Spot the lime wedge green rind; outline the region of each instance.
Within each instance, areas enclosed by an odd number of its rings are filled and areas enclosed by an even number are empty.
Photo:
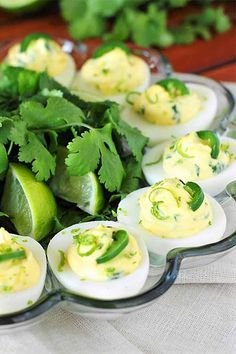
[[[7,11],[19,13],[27,13],[33,11],[35,11],[41,8],[46,4],[48,0],[0,0],[0,7]]]
[[[67,171],[65,163],[65,159],[67,156],[67,149],[63,147],[59,147],[57,155],[57,163],[56,172],[50,183],[50,186],[53,192],[56,196],[69,202],[76,203],[79,208],[84,211],[92,215],[99,213],[102,209],[104,205],[104,198],[102,186],[101,186],[95,173],[91,172],[83,176],[70,176]]]
[[[5,183],[1,205],[3,211],[9,215],[19,234],[33,237],[34,239],[39,240],[48,235],[53,228],[57,211],[55,199],[49,188],[45,183],[37,181],[33,173],[26,167],[20,164],[11,163],[8,170]]]

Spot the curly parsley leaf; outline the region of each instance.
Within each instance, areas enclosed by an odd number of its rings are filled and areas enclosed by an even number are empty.
[[[119,190],[124,176],[124,169],[112,138],[112,124],[106,124],[103,128],[97,129],[91,129],[90,131],[86,132],[80,137],[76,137],[68,146],[69,154],[66,163],[68,167],[68,170],[71,175],[83,175],[88,172],[95,170],[100,162],[100,167],[98,171],[99,178],[100,180],[110,192]]]

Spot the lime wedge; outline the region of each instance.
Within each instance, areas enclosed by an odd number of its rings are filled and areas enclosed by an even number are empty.
[[[65,163],[65,159],[67,156],[67,149],[64,147],[58,147],[57,159],[56,172],[50,183],[50,186],[54,194],[64,200],[74,203],[76,203],[78,207],[89,214],[94,215],[100,212],[103,207],[104,203],[104,197],[102,187],[95,173],[91,172],[83,176],[70,176],[67,171]]]
[[[37,240],[40,240],[44,237],[49,234],[53,227],[55,218],[57,212],[56,203],[53,195],[49,188],[45,183],[37,181],[33,173],[27,168],[21,164],[11,163],[8,170],[5,183],[1,205],[3,211],[9,215],[18,233],[22,235],[30,236]]]

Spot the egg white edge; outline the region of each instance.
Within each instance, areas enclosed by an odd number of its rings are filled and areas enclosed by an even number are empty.
[[[73,58],[70,54],[65,53],[67,58],[67,60],[65,68],[61,73],[53,77],[57,82],[66,87],[69,87],[73,81],[75,77],[76,73],[76,66],[75,62]]]
[[[191,89],[198,93],[202,97],[208,96],[213,103],[208,111],[204,120],[201,119],[201,115],[204,108],[193,118],[186,123],[178,124],[170,126],[164,126],[151,123],[142,118],[139,114],[134,111],[130,105],[126,105],[121,108],[120,112],[121,118],[134,127],[138,128],[145,136],[149,138],[148,146],[152,146],[165,140],[170,139],[172,135],[177,136],[185,135],[193,130],[193,125],[197,126],[197,130],[203,130],[209,127],[213,121],[215,117],[217,110],[217,99],[216,95],[213,90],[208,88],[203,85],[197,84],[191,84],[187,83],[186,86]],[[203,99],[203,107],[207,107],[206,106]]]
[[[226,217],[223,209],[217,201],[209,195],[205,194],[212,208],[213,214],[213,223],[206,229],[192,236],[183,238],[162,238],[154,235],[143,227],[139,222],[140,221],[139,216],[139,199],[141,195],[147,191],[151,187],[145,187],[131,193],[118,204],[117,215],[118,222],[125,224],[136,229],[139,234],[144,238],[149,251],[164,256],[172,249],[179,247],[195,247],[216,242],[222,238],[226,229]],[[218,236],[216,237],[211,235],[205,240],[207,231],[212,232],[217,229],[218,231]],[[129,221],[130,217],[132,218],[132,222]]]
[[[45,252],[43,248],[37,241],[30,237],[11,234],[11,237],[14,237],[19,244],[31,250],[32,254],[36,259],[40,267],[40,277],[37,284],[27,289],[15,292],[4,293],[0,294],[0,314],[4,314],[16,312],[24,309],[30,306],[38,300],[44,288],[47,269],[47,265],[46,256]],[[28,305],[28,301],[33,302]]]
[[[133,228],[117,222],[109,221],[92,221],[71,226],[63,230],[54,236],[48,245],[47,254],[49,264],[55,276],[58,280],[65,288],[74,293],[92,298],[96,298],[104,300],[111,300],[125,298],[135,295],[140,292],[147,278],[149,269],[149,259],[147,249],[143,240]],[[78,275],[72,271],[68,264],[65,264],[62,272],[58,272],[57,268],[60,261],[59,249],[65,253],[73,241],[73,235],[70,231],[75,229],[86,230],[101,224],[118,228],[125,229],[135,237],[142,253],[142,261],[136,270],[130,274],[118,279],[109,280],[101,282],[89,281],[81,281]],[[69,281],[73,286],[69,285],[65,278],[69,279]],[[57,244],[59,240],[61,244]]]
[[[142,168],[145,178],[150,185],[154,184],[159,181],[166,178],[175,177],[167,174],[163,168],[162,160],[161,162],[148,166],[145,165],[157,160],[163,153],[166,145],[167,145],[171,142],[168,141],[147,150],[144,155],[142,162]],[[236,160],[233,160],[228,167],[219,174],[211,178],[204,180],[195,180],[195,182],[201,186],[203,190],[212,196],[215,196],[224,190],[227,184],[232,181],[236,179]],[[220,137],[220,144],[229,144],[229,152],[234,154],[236,157],[236,140],[232,138],[226,137]],[[155,170],[158,168],[158,171]]]

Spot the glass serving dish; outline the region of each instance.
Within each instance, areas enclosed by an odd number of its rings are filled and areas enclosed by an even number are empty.
[[[152,254],[150,256],[150,260],[151,264],[147,280],[141,292],[135,296],[126,299],[106,301],[86,297],[74,294],[63,287],[57,280],[48,266],[47,275],[44,290],[37,302],[23,310],[18,312],[0,316],[0,331],[7,331],[37,323],[45,317],[49,315],[51,310],[57,306],[62,306],[69,311],[82,315],[102,319],[111,319],[132,312],[149,305],[155,301],[173,285],[178,275],[181,268],[188,268],[200,266],[214,261],[228,253],[236,244],[236,225],[234,221],[236,217],[236,183],[233,182],[228,186],[227,191],[222,192],[217,198],[225,211],[227,219],[227,228],[223,239],[216,243],[199,247],[191,248],[184,248],[171,250],[167,255],[166,259],[159,258]],[[213,129],[222,134],[227,133],[231,126],[233,127],[232,118],[235,107],[233,96],[224,86],[212,80],[199,77],[195,75],[188,75],[180,74],[181,78],[185,81],[204,83],[214,89],[217,94],[218,102],[218,111],[214,123]],[[130,47],[134,53],[144,58],[149,65],[153,75],[153,81],[172,75],[171,66],[165,58],[157,51],[153,49],[146,49],[130,44]],[[91,54],[95,47],[99,45],[100,41],[96,40],[83,43],[74,43],[69,40],[55,38],[62,46],[64,51],[73,55],[79,70],[82,64]],[[6,55],[9,48],[15,43],[21,40],[21,37],[13,40],[8,40],[2,43],[0,50],[0,60],[2,61]]]

